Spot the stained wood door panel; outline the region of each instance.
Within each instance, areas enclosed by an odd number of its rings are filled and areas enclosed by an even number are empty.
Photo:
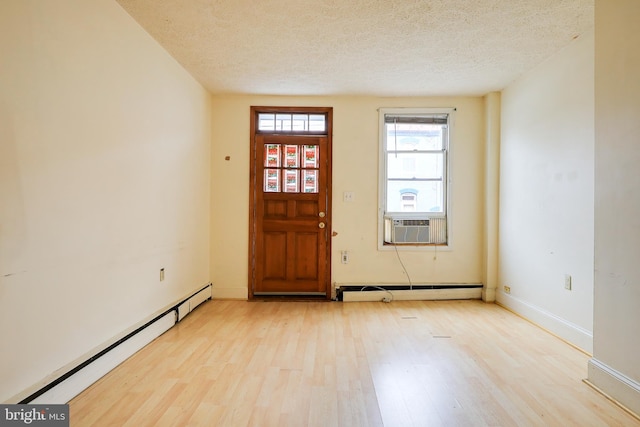
[[[295,279],[301,279],[318,280],[318,265],[317,260],[319,256],[317,248],[320,246],[318,242],[318,233],[295,233],[295,246],[293,250],[296,254],[298,262],[295,265]]]
[[[296,217],[304,217],[317,218],[319,213],[318,208],[318,203],[315,201],[307,201],[301,200],[299,201],[293,201],[294,209]]]
[[[286,249],[287,234],[284,232],[274,232],[272,233],[264,233],[264,246],[269,249],[261,252],[265,255],[264,256],[262,264],[264,269],[263,278],[272,280],[277,279],[282,280],[286,279],[286,265],[281,260],[287,256]]]
[[[318,264],[319,253],[318,248],[324,246],[319,244],[318,233],[290,232],[263,232],[264,246],[262,252],[264,256],[262,263],[263,269],[262,277],[265,284],[286,281],[297,282],[301,280],[306,281],[316,281],[320,278]],[[303,288],[308,289],[310,284],[305,283]],[[286,262],[293,259],[297,262]],[[281,283],[277,287],[282,290]]]
[[[287,213],[287,208],[288,202],[285,200],[264,200],[264,217],[267,218],[282,217],[286,217]]]

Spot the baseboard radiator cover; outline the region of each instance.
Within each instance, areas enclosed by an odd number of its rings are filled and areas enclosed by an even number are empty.
[[[191,294],[180,300],[122,337],[107,345],[101,350],[92,355],[87,355],[83,361],[65,369],[54,378],[48,378],[44,385],[36,386],[18,395],[6,403],[31,404],[65,404],[96,381],[175,325],[200,304],[212,298],[212,284],[210,283]],[[34,392],[33,388],[38,388]]]
[[[640,383],[630,378],[599,360],[595,358],[591,358],[588,363],[588,376],[587,383],[622,407],[634,416],[640,420]]]
[[[472,283],[448,284],[362,284],[346,283],[344,284],[336,284],[336,300],[345,302],[368,301],[383,301],[387,302],[403,300],[444,300],[467,299],[481,299],[483,285]]]

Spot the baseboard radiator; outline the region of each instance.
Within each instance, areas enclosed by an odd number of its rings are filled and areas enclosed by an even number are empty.
[[[180,321],[200,304],[212,298],[212,284],[210,283],[189,296],[181,300],[153,318],[86,359],[33,392],[24,392],[29,396],[16,398],[15,401],[6,403],[33,404],[63,404],[67,402],[114,368]]]
[[[416,284],[412,285],[402,284],[358,284],[351,283],[347,284],[336,284],[336,300],[345,302],[368,301],[381,301],[390,302],[396,300],[444,300],[467,299],[481,299],[482,288],[482,284],[471,284],[467,283],[455,284]]]

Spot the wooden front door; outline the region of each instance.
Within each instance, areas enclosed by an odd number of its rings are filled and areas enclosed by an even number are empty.
[[[330,202],[331,164],[330,109],[278,109],[278,113],[254,107],[252,111],[252,151],[250,245],[250,271],[249,298],[260,295],[313,295],[330,297],[330,233],[331,227]],[[320,118],[320,113],[325,119],[324,131],[316,129],[309,121]],[[277,122],[272,127],[269,122],[272,116]],[[261,121],[265,124],[266,130],[261,130]]]

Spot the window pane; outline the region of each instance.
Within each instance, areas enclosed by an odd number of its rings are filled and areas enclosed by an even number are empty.
[[[280,192],[280,175],[281,171],[277,169],[264,169],[264,192]]]
[[[387,135],[387,150],[440,150],[444,148],[444,138],[446,130],[446,126],[429,124],[420,124],[389,123],[385,124]]]
[[[325,115],[310,114],[309,117],[309,129],[310,131],[319,132],[323,132],[326,130]]]
[[[265,147],[265,158],[264,167],[280,167],[280,145],[276,144],[267,144]]]
[[[318,168],[318,151],[319,147],[314,145],[303,146],[303,157],[304,155],[303,162],[303,168]]]
[[[303,170],[304,178],[304,193],[318,193],[318,170]]]
[[[291,119],[291,114],[278,114],[277,113],[276,118],[275,130],[286,131],[290,131],[292,126]]]
[[[299,170],[284,170],[284,181],[285,179],[284,188],[284,192],[291,193],[295,193],[299,192]]]
[[[295,131],[307,131],[308,129],[308,115],[306,114],[293,114],[293,120],[292,129]]]
[[[398,181],[388,181],[386,190],[387,204],[387,212],[405,212],[409,211],[416,212],[427,212],[442,213],[444,205],[444,189],[442,181],[425,181],[402,180]],[[416,195],[414,200],[402,199],[407,196],[412,194]]]
[[[418,152],[414,153],[387,153],[387,179],[406,179],[410,178],[423,179],[443,179],[444,157],[444,153],[423,153]]]
[[[258,129],[262,131],[271,131],[275,130],[275,115],[272,113],[261,113],[260,112],[259,117]]]
[[[295,168],[299,167],[299,146],[295,145],[284,145],[285,155],[285,167],[290,168]]]

